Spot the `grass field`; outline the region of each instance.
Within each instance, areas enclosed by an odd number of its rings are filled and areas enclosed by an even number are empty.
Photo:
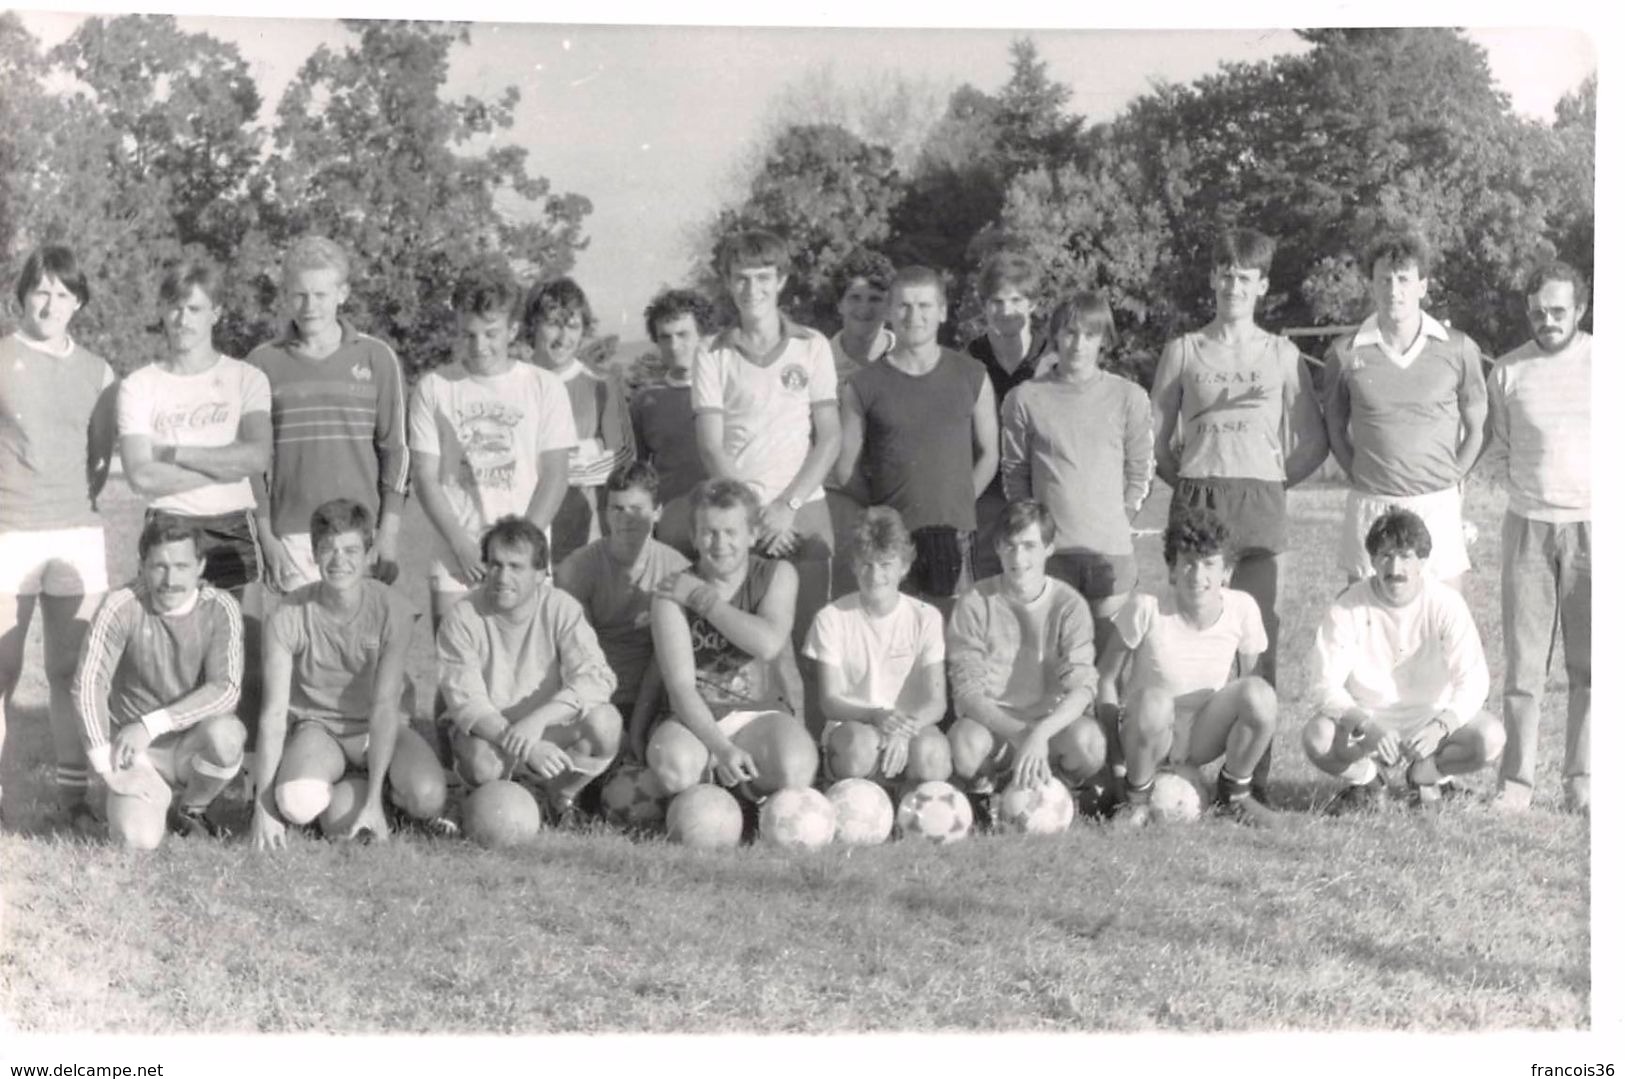
[[[470,1033],[1008,1031],[1573,1030],[1591,1027],[1589,827],[1558,812],[1562,671],[1548,701],[1535,812],[1513,822],[1459,805],[1436,817],[1394,810],[1354,821],[1315,815],[1335,789],[1307,765],[1296,740],[1304,717],[1303,659],[1320,613],[1341,583],[1330,560],[1343,489],[1319,483],[1292,494],[1294,559],[1283,605],[1282,730],[1272,790],[1296,812],[1281,833],[1261,834],[1218,821],[1135,832],[1084,823],[1055,838],[978,837],[946,849],[907,843],[796,855],[759,847],[704,854],[601,830],[550,834],[503,853],[410,836],[369,848],[295,839],[281,855],[257,856],[240,843],[173,842],[145,856],[48,836],[0,835],[0,1017],[21,1032],[195,1033],[306,1032]],[[19,689],[1,771],[8,817],[26,832],[47,806],[49,769],[42,680],[34,675]],[[1467,506],[1480,531],[1468,593],[1499,685],[1498,491],[1473,485]],[[120,578],[132,569],[135,503],[121,490],[106,501]],[[414,509],[407,523],[410,593],[424,605],[422,518]],[[421,701],[432,687],[432,655],[426,627],[412,654]],[[1147,579],[1162,577],[1156,537],[1139,551]],[[1161,523],[1166,490],[1141,520]]]

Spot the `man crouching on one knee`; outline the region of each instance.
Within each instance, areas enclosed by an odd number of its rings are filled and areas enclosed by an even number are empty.
[[[1436,803],[1442,796],[1441,780],[1475,771],[1498,758],[1506,738],[1502,723],[1484,710],[1490,681],[1481,640],[1465,600],[1458,592],[1425,572],[1432,541],[1423,519],[1407,509],[1391,509],[1373,523],[1364,541],[1375,572],[1340,593],[1318,628],[1311,663],[1311,697],[1318,711],[1305,727],[1302,741],[1311,763],[1348,784],[1327,807],[1333,815],[1375,806],[1383,796],[1381,768],[1403,765],[1412,803]]]
[[[196,527],[168,515],[154,515],[139,538],[140,574],[134,585],[111,592],[98,611],[87,636],[71,691],[89,760],[109,788],[108,820],[111,837],[122,845],[147,849],[157,846],[166,830],[183,835],[219,836],[221,831],[204,812],[241,769],[246,731],[234,712],[239,700],[243,671],[243,633],[239,607],[229,594],[203,583],[202,535]],[[172,807],[172,788],[179,787],[179,799]]]
[[[459,774],[473,787],[519,774],[541,781],[549,815],[556,825],[577,820],[576,799],[583,788],[609,767],[621,745],[622,723],[619,711],[609,703],[617,682],[579,601],[547,581],[548,541],[541,529],[528,519],[510,515],[497,521],[482,537],[481,554],[485,572],[481,588],[456,605],[441,625],[437,642],[446,715],[454,729],[451,743]]]

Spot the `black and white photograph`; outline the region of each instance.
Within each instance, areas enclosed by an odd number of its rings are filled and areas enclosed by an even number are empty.
[[[10,1075],[131,1076],[727,1067],[781,1074],[1022,1068],[1263,1072],[1613,1076],[1621,1005],[1606,927],[1614,838],[1592,845],[1592,468],[1614,441],[1589,422],[1614,373],[1593,388],[1601,35],[1577,10],[1285,10],[1007,11],[510,8],[364,4],[352,10],[0,10],[0,1063]]]

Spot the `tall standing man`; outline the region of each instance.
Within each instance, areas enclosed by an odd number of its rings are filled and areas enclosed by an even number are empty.
[[[1578,329],[1590,299],[1587,282],[1573,267],[1556,261],[1538,267],[1526,281],[1526,302],[1533,339],[1497,360],[1488,382],[1488,438],[1485,456],[1490,475],[1506,483],[1510,497],[1502,534],[1502,605],[1506,663],[1503,709],[1507,738],[1495,807],[1512,813],[1528,809],[1533,789],[1540,710],[1555,637],[1561,631],[1568,682],[1564,777],[1566,809],[1589,816],[1589,728],[1591,693],[1591,516],[1590,451],[1591,335]]]
[[[1459,589],[1461,575],[1470,567],[1462,524],[1462,481],[1480,453],[1487,405],[1481,355],[1469,336],[1445,326],[1421,309],[1429,284],[1430,252],[1422,239],[1412,233],[1394,233],[1380,238],[1365,259],[1375,311],[1354,334],[1336,340],[1328,352],[1325,387],[1325,420],[1331,451],[1351,480],[1338,559],[1352,584],[1373,572],[1363,541],[1372,523],[1390,508],[1407,508],[1426,522],[1434,546],[1428,572]]]
[[[320,580],[308,527],[315,508],[335,498],[361,498],[377,526],[373,573],[388,584],[398,575],[397,554],[401,512],[408,489],[409,466],[404,376],[396,353],[383,341],[359,331],[338,313],[349,295],[349,260],[342,248],[326,237],[306,236],[295,242],[284,257],[283,300],[289,322],[283,335],[254,349],[246,360],[266,373],[272,392],[273,449],[267,497],[257,490],[260,538],[272,586],[285,593]]]
[[[823,485],[841,447],[835,372],[829,341],[815,330],[794,323],[778,309],[791,259],[785,241],[770,232],[744,231],[723,240],[717,264],[736,310],[738,325],[719,334],[695,361],[692,394],[701,456],[712,478],[743,481],[761,500],[757,542],[763,554],[793,562],[799,582],[791,640],[803,684],[813,684],[813,662],[801,656],[807,630],[818,610],[829,601],[833,536]],[[802,706],[800,687],[791,688],[791,706]]]

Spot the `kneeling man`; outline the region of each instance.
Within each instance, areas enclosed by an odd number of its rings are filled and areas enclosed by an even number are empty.
[[[551,821],[571,825],[578,819],[575,801],[581,790],[610,766],[620,747],[623,721],[611,701],[617,682],[579,601],[547,581],[549,546],[544,532],[528,519],[512,515],[499,519],[480,540],[484,574],[481,588],[460,602],[445,618],[437,638],[442,693],[453,730],[452,747],[458,773],[471,787],[516,775],[540,781]]]
[[[714,479],[698,485],[690,495],[694,543],[699,555],[698,572],[681,571],[661,582],[650,609],[657,658],[673,715],[655,726],[645,754],[666,795],[675,795],[712,775],[721,786],[740,786],[748,798],[762,798],[780,789],[810,787],[818,766],[817,744],[785,700],[781,656],[788,645],[796,608],[797,570],[789,563],[752,554],[760,535],[761,504],[753,490],[738,480]]]
[[[1484,709],[1490,683],[1483,647],[1465,600],[1455,589],[1422,572],[1433,546],[1426,523],[1413,511],[1393,508],[1374,521],[1364,541],[1375,573],[1343,590],[1318,628],[1311,662],[1311,697],[1318,711],[1305,727],[1303,739],[1308,758],[1324,772],[1344,779],[1348,785],[1327,808],[1333,815],[1376,805],[1383,793],[1380,769],[1406,763],[1405,777],[1414,803],[1438,802],[1441,779],[1479,770],[1498,758],[1506,740],[1503,724]]]
[[[241,768],[247,731],[234,712],[239,700],[243,671],[243,639],[240,609],[229,594],[202,582],[204,538],[196,525],[163,513],[150,517],[139,538],[140,572],[135,584],[111,592],[100,607],[86,637],[71,691],[89,761],[109,787],[108,820],[111,837],[123,845],[152,847],[161,839],[166,819],[169,830],[182,835],[219,836],[221,831],[204,812]],[[179,799],[171,806],[171,789],[179,787]]]
[[[949,732],[954,771],[972,796],[973,807],[983,820],[998,776],[1017,786],[1038,786],[1056,774],[1071,788],[1109,778],[1106,736],[1093,711],[1097,683],[1091,612],[1085,600],[1067,584],[1045,574],[1046,561],[1054,556],[1055,521],[1040,501],[1020,500],[1007,505],[997,520],[994,536],[1001,574],[979,581],[956,602],[947,633],[949,672],[957,718]]]
[[[285,846],[285,821],[301,826],[314,822],[331,801],[333,787],[349,770],[365,770],[367,795],[347,836],[383,839],[390,834],[383,803],[386,776],[394,808],[441,831],[446,792],[443,770],[427,742],[408,726],[410,685],[405,676],[406,655],[418,614],[401,594],[368,573],[375,536],[370,513],[356,501],[339,498],[318,505],[310,520],[310,538],[320,579],[287,594],[268,622],[263,644],[264,695],[255,760],[256,801],[251,834],[255,849]]]
[[[1197,508],[1177,517],[1164,532],[1164,556],[1172,583],[1162,595],[1135,593],[1113,619],[1116,630],[1106,643],[1101,672],[1100,710],[1104,716],[1118,711],[1118,681],[1132,656],[1127,696],[1121,707],[1119,723],[1126,764],[1126,820],[1141,824],[1150,819],[1150,793],[1155,772],[1162,763],[1204,765],[1223,756],[1217,787],[1217,812],[1249,824],[1270,826],[1277,816],[1251,796],[1254,771],[1275,734],[1278,706],[1272,685],[1254,672],[1269,644],[1260,609],[1250,594],[1228,587],[1234,563],[1227,525],[1212,511]]]
[[[946,709],[942,615],[932,604],[898,591],[915,558],[915,546],[902,515],[892,507],[878,506],[865,510],[846,541],[858,589],[821,608],[814,618],[803,654],[817,662],[820,700],[826,724],[822,736],[827,774],[835,780],[853,777],[892,780],[902,774],[908,783],[948,779],[952,769],[947,739],[939,725]]]

